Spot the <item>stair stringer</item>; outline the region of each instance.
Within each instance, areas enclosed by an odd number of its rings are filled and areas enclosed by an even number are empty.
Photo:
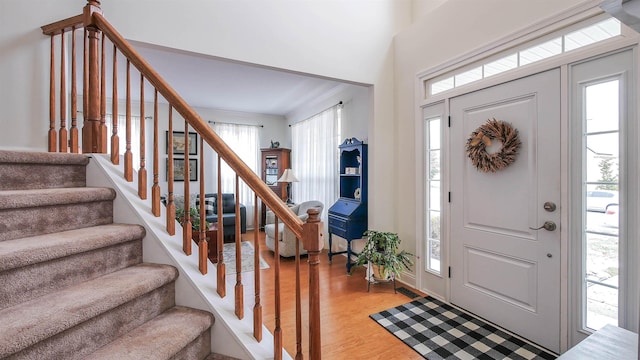
[[[132,182],[127,182],[123,177],[124,170],[122,158],[119,165],[113,165],[106,154],[92,154],[87,169],[87,186],[106,187],[113,188],[116,192],[113,208],[113,221],[119,223],[138,224],[146,228],[146,235],[143,241],[143,261],[171,265],[177,268],[180,274],[176,281],[176,305],[190,307],[211,312],[216,318],[211,330],[211,351],[217,353],[241,359],[273,359],[273,348],[274,340],[271,332],[263,325],[263,339],[258,343],[253,336],[252,303],[248,303],[254,297],[252,276],[244,280],[245,317],[240,321],[235,315],[235,306],[231,291],[235,284],[235,276],[227,276],[227,296],[221,299],[216,291],[216,267],[210,262],[208,274],[202,275],[198,269],[197,246],[193,246],[192,256],[186,256],[182,250],[182,227],[176,223],[176,233],[173,237],[167,234],[165,226],[166,212],[164,206],[161,206],[161,217],[155,217],[151,212],[150,188],[147,201],[140,199],[137,193],[137,171]],[[283,349],[283,360],[293,358]]]

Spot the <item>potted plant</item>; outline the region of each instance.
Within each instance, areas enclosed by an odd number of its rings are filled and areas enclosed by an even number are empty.
[[[192,234],[197,234],[200,230],[200,216],[199,209],[195,207],[191,206],[189,210],[189,215],[191,223],[192,229]],[[175,215],[176,220],[182,225],[185,223],[185,217],[186,219],[184,208],[180,207],[176,208]],[[210,223],[205,220],[204,228],[206,232],[210,228]]]
[[[367,263],[371,264],[372,276],[374,280],[386,280],[399,278],[401,271],[409,269],[414,263],[411,257],[414,255],[404,250],[398,252],[398,248],[401,241],[396,233],[378,231],[374,230],[367,230],[363,235],[368,239],[363,249],[358,256],[356,260],[356,266],[363,265]]]

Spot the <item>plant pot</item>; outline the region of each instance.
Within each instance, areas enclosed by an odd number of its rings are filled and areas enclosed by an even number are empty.
[[[390,274],[387,269],[380,265],[375,264],[371,264],[371,267],[372,277],[374,281],[387,281],[391,280],[391,278]]]

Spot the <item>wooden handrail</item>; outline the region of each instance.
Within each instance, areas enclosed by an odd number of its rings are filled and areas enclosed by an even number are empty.
[[[80,14],[75,16],[62,20],[49,24],[45,25],[41,27],[43,34],[48,35],[56,35],[75,29],[81,29],[84,25],[84,14]]]
[[[302,229],[303,222],[284,205],[281,200],[229,147],[211,128],[187,103],[143,58],[100,13],[93,13],[92,18],[94,23],[109,39],[118,49],[144,76],[173,107],[203,138],[218,154],[262,200],[287,227],[299,238],[303,238]]]

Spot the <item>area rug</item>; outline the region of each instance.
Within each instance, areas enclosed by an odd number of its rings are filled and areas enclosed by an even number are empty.
[[[411,290],[404,287],[399,287],[398,289],[397,287],[397,292],[402,294],[410,298],[410,299],[414,299],[420,297],[422,297],[421,296]]]
[[[246,240],[241,243],[241,257],[242,255],[241,264],[241,272],[254,271],[254,248],[252,244]],[[226,274],[236,274],[236,260],[235,251],[236,243],[224,243],[223,252]],[[260,268],[263,269],[269,268],[269,266],[264,259],[260,256]]]
[[[425,358],[430,360],[505,359],[550,360],[556,357],[497,328],[471,315],[457,309],[434,298],[427,296],[394,308],[370,315],[370,317]]]

